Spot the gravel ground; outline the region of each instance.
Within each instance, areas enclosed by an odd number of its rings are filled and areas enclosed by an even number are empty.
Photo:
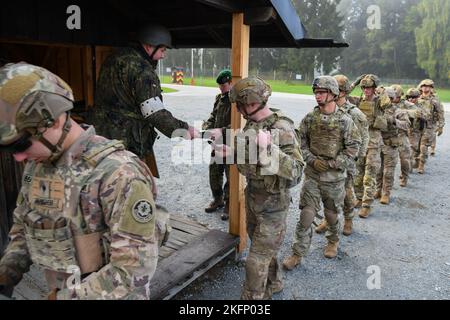
[[[354,217],[354,233],[349,237],[342,236],[337,258],[330,260],[324,258],[322,252],[327,240],[321,235],[314,234],[310,251],[303,261],[301,266],[290,272],[284,272],[284,290],[272,298],[289,300],[298,299],[450,299],[450,257],[449,242],[450,220],[450,159],[446,156],[450,151],[450,132],[446,130],[438,139],[437,154],[429,160],[425,175],[412,174],[407,188],[401,188],[395,182],[391,205],[387,206],[375,204],[372,215],[366,220]],[[159,191],[158,202],[169,210],[189,217],[206,225],[212,229],[228,230],[228,223],[220,220],[220,212],[208,215],[203,209],[211,199],[208,180],[209,144],[198,140],[194,143],[183,141],[173,141],[161,135],[155,146],[161,178],[157,181]],[[239,299],[245,274],[244,266],[245,251],[242,259],[237,262],[232,258],[225,260],[176,296],[175,299],[205,300],[214,299]],[[217,89],[185,86],[164,85],[176,88],[178,92],[163,95],[167,107],[177,117],[198,125],[209,116]],[[298,124],[305,115],[315,105],[311,96],[274,93],[268,103],[273,107],[280,108]],[[288,226],[285,240],[280,251],[281,259],[290,254],[290,248],[299,212],[298,206],[300,185],[292,189],[293,200],[288,217]],[[367,273],[370,266],[379,267],[381,289],[368,289],[367,282],[372,273]],[[195,164],[180,163],[180,155],[191,157],[190,149],[196,150]],[[446,121],[450,122],[450,114],[446,112]]]

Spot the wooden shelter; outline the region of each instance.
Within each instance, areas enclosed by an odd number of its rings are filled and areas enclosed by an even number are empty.
[[[310,39],[290,0],[177,0],[155,1],[130,1],[108,0],[104,1],[68,0],[53,1],[17,0],[3,3],[0,13],[0,61],[4,63],[24,61],[47,68],[60,76],[72,86],[78,108],[91,108],[94,104],[95,83],[101,63],[114,47],[127,45],[140,25],[146,22],[160,23],[168,27],[172,34],[174,46],[178,48],[232,48],[231,63],[234,82],[248,75],[249,47],[284,47],[301,48],[324,47],[342,47],[347,45],[343,43],[336,43],[331,39]],[[238,252],[245,248],[246,237],[243,186],[244,182],[236,167],[232,165],[230,181],[230,217],[229,234],[214,230],[208,230],[194,223],[176,216],[172,219],[178,226],[179,233],[174,235],[170,249],[163,249],[157,273],[153,280],[157,288],[154,298],[170,297],[192,280],[237,248]],[[11,192],[17,192],[17,188],[0,189],[0,221],[4,230],[4,221],[9,221],[13,206]],[[6,173],[16,172],[8,181],[20,177],[20,169],[12,165],[7,155],[1,155],[2,185],[6,183]],[[233,107],[232,128],[240,128],[242,124],[240,116]],[[196,263],[183,263],[183,259],[192,259],[194,251]],[[192,250],[200,245],[207,250]]]

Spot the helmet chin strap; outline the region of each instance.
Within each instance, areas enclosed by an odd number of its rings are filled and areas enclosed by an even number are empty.
[[[335,96],[330,100],[328,100],[328,94],[327,96],[327,100],[325,102],[319,103],[318,104],[319,106],[323,106],[322,107],[331,102],[336,101],[339,99],[339,96]],[[331,91],[327,92],[330,93],[330,92]]]
[[[243,115],[244,119],[249,120],[251,116],[255,115],[257,113],[265,107],[266,103],[267,102],[262,102],[259,107],[255,110],[249,114],[245,111],[245,109],[244,107],[241,111],[240,107],[239,109]]]
[[[45,138],[43,137],[43,133],[39,134],[38,139],[41,143],[42,143],[50,150],[52,154],[51,155],[48,159],[49,162],[52,162],[58,159],[64,151],[62,147],[65,140],[72,126],[72,124],[70,120],[70,112],[66,112],[66,119],[63,127],[63,131],[61,136],[57,143],[54,145]]]
[[[159,49],[160,48],[163,46],[159,45],[155,47],[152,52],[150,56],[150,59],[153,60],[153,58],[156,53]]]

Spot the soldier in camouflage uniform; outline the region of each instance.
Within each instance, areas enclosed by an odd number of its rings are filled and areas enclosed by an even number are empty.
[[[404,111],[410,123],[407,129],[405,129],[398,127],[399,138],[402,140],[401,144],[398,149],[399,153],[401,172],[399,184],[402,187],[406,187],[411,169],[411,157],[412,151],[408,135],[409,130],[410,130],[413,118],[415,118],[417,113],[417,107],[413,104],[406,100],[402,98],[404,94],[403,89],[400,85],[392,85],[391,87],[395,93],[395,98],[391,100],[392,104],[396,105],[399,109]]]
[[[293,121],[278,110],[269,108],[267,102],[271,92],[270,86],[258,77],[248,77],[237,82],[230,91],[230,101],[236,104],[239,111],[247,121],[243,131],[237,134],[234,149],[224,145],[216,145],[215,150],[216,156],[235,156],[239,172],[246,177],[247,185],[245,190],[247,230],[251,243],[246,263],[246,277],[241,299],[270,299],[273,293],[281,291],[283,287],[281,271],[277,256],[285,235],[288,210],[291,198],[289,189],[300,181],[304,164]]]
[[[150,282],[157,264],[159,242],[165,232],[164,216],[158,219],[152,191],[154,186],[150,172],[137,156],[125,150],[122,142],[95,135],[93,127],[83,128],[70,118],[70,111],[73,107],[73,94],[69,86],[57,76],[42,68],[24,63],[6,65],[0,69],[0,150],[11,152],[16,161],[27,161],[22,181],[22,186],[14,213],[14,223],[9,235],[11,240],[0,262],[0,292],[10,294],[15,286],[33,263],[43,268],[51,293],[48,299],[148,299],[150,295]]]
[[[392,87],[386,87],[385,92],[390,99],[392,103],[384,109],[384,114],[387,121],[387,128],[381,132],[383,139],[383,143],[381,155],[381,165],[380,170],[377,175],[377,193],[381,193],[380,203],[389,205],[392,188],[393,189],[395,168],[399,160],[399,149],[403,146],[404,140],[399,131],[404,129],[405,133],[409,129],[410,123],[407,112],[401,109],[397,104],[393,103],[397,97],[398,92]]]
[[[347,77],[343,75],[337,75],[333,77],[337,80],[339,87],[339,96],[336,103],[343,111],[349,114],[356,126],[361,137],[361,146],[358,153],[358,158],[364,157],[367,151],[367,147],[369,138],[369,127],[366,116],[354,105],[347,100],[348,95],[351,90],[351,85]],[[345,183],[346,193],[344,201],[344,223],[343,234],[347,236],[352,233],[352,223],[354,215],[354,207],[356,199],[354,193],[354,178],[356,174],[356,162],[354,162],[352,166],[347,169],[347,178]],[[325,231],[327,227],[326,219],[323,219],[322,223],[316,228],[316,233],[321,233]]]
[[[301,149],[307,165],[305,169],[305,177],[300,196],[300,205],[301,213],[296,228],[293,246],[293,254],[284,260],[283,265],[286,269],[291,270],[300,263],[302,258],[307,254],[310,246],[313,231],[311,225],[315,216],[321,208],[321,202],[324,208],[324,215],[328,225],[326,236],[328,243],[324,250],[324,256],[328,258],[336,258],[339,241],[339,223],[338,214],[342,212],[346,192],[345,185],[348,169],[353,167],[361,144],[361,138],[357,128],[349,115],[336,105],[336,101],[340,93],[338,82],[332,76],[322,76],[315,79],[312,86],[318,105],[314,110],[306,115],[299,126],[301,145]]]
[[[425,162],[428,157],[428,148],[432,146],[436,139],[436,132],[439,137],[443,132],[443,128],[445,124],[444,110],[442,105],[433,94],[434,82],[430,79],[424,79],[419,85],[419,90],[421,91],[421,95],[419,102],[427,111],[429,117],[426,121],[426,127],[423,134],[421,142],[418,173],[423,174]]]
[[[389,98],[383,94],[378,96],[375,90],[380,84],[380,79],[375,75],[369,74],[363,76],[359,83],[363,92],[363,97],[355,101],[358,107],[366,116],[369,123],[369,141],[366,154],[363,158],[358,158],[357,167],[358,174],[355,179],[355,192],[357,200],[357,207],[361,206],[359,213],[360,218],[367,218],[371,211],[371,207],[376,194],[376,178],[381,166],[381,160],[380,155],[383,144],[383,139],[381,135],[381,130],[387,130],[387,121],[384,116],[384,110],[386,106],[390,104]]]
[[[226,136],[225,130],[231,128],[231,105],[229,97],[229,92],[232,86],[232,78],[231,71],[226,69],[221,71],[217,77],[216,81],[219,86],[221,93],[216,96],[213,110],[208,120],[203,125],[202,129],[207,130],[215,128],[222,128],[224,138]],[[225,205],[224,212],[221,217],[223,221],[228,219],[229,177],[229,165],[214,162],[209,165],[209,180],[213,198],[213,200],[205,210],[208,213],[216,211],[219,208]],[[225,172],[226,178],[226,184],[223,183],[223,176]],[[213,155],[211,159],[215,159]]]
[[[122,48],[108,56],[102,65],[96,87],[95,107],[92,116],[97,133],[110,139],[119,139],[125,142],[126,148],[147,162],[155,177],[159,177],[153,152],[153,145],[157,137],[156,128],[169,138],[175,129],[184,129],[189,130],[189,138],[194,138],[200,136],[194,127],[189,127],[187,123],[177,119],[164,107],[160,82],[156,70],[158,60],[163,59],[167,48],[172,48],[171,35],[166,28],[156,25],[150,25],[142,28],[138,34],[137,38],[140,42],[130,47]]]
[[[408,135],[411,147],[411,161],[410,159],[411,167],[411,173],[415,169],[417,169],[419,164],[420,148],[420,142],[424,131],[425,125],[425,120],[427,112],[423,107],[418,101],[420,96],[420,91],[415,88],[411,88],[407,90],[406,99],[411,103],[415,105],[416,111],[412,114],[411,110],[409,113],[410,115],[411,127]]]

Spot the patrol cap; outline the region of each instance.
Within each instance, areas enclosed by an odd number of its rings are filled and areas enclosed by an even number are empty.
[[[222,84],[233,81],[232,80],[232,77],[231,70],[227,69],[223,69],[219,74],[216,80],[216,81],[218,84]]]
[[[155,47],[160,46],[164,46],[168,48],[172,48],[172,38],[169,30],[165,27],[161,25],[155,24],[146,24],[139,29],[137,35],[137,40],[143,44],[147,44],[151,45]]]

